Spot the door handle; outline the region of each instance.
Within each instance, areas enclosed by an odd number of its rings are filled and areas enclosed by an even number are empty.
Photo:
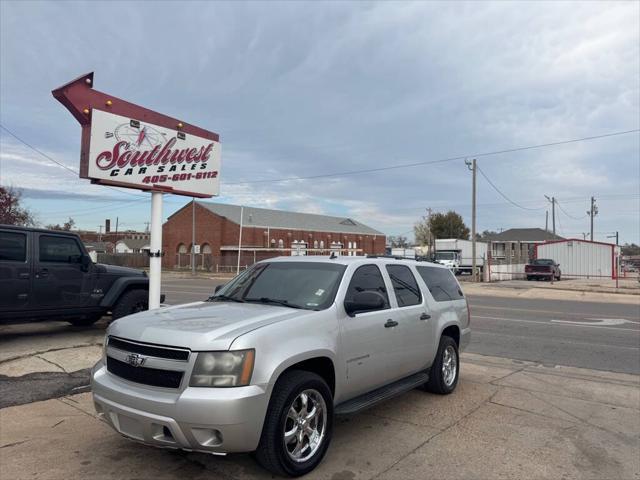
[[[18,278],[21,279],[28,279],[30,275],[28,272],[23,272],[25,273],[19,273]]]
[[[388,319],[386,323],[384,325],[385,328],[390,328],[394,327],[398,325],[398,322],[391,319]]]
[[[432,316],[426,313],[424,313],[418,318],[421,320],[429,320],[431,317]]]
[[[41,269],[41,270],[37,272],[36,277],[37,278],[43,278],[48,276],[48,269]]]

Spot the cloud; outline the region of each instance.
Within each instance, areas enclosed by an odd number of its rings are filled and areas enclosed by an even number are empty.
[[[0,19],[0,121],[35,145],[75,169],[80,133],[77,123],[50,95],[51,89],[86,71],[95,70],[97,88],[219,132],[223,143],[222,194],[218,201],[350,216],[390,233],[408,232],[427,208],[455,209],[470,221],[470,175],[462,161],[375,173],[302,181],[238,184],[255,180],[312,175],[415,162],[639,128],[640,6],[637,2],[446,2],[186,3],[158,2],[151,10],[146,2],[127,3],[127,14],[113,23],[113,5],[107,2],[82,2],[67,10],[46,2],[2,2]],[[545,208],[544,194],[574,198],[638,192],[639,135],[626,136],[478,159],[484,171],[506,195],[522,205]],[[0,179],[42,192],[46,190],[118,199],[131,197],[83,181],[2,138]],[[522,211],[505,202],[483,179],[479,179],[479,210],[479,229],[544,224],[544,212]],[[638,219],[620,214],[633,198],[609,198],[600,221],[603,230],[620,230],[628,241],[638,241]],[[131,222],[147,220],[143,208],[130,210]],[[167,212],[188,199],[167,199]],[[582,223],[566,218],[567,228],[581,228]]]

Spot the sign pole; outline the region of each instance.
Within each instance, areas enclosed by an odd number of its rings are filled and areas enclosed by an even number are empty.
[[[155,309],[160,307],[161,289],[161,273],[162,251],[162,206],[163,194],[154,190],[151,195],[151,225],[149,275],[149,302],[148,300],[149,309]]]

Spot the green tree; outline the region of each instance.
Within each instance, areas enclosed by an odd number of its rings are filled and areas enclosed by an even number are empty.
[[[430,221],[425,221],[434,238],[438,239],[451,238],[468,240],[470,235],[470,230],[465,224],[461,215],[453,211],[449,211],[446,213],[436,213],[431,215]]]
[[[625,245],[621,247],[621,251],[622,255],[627,256],[633,256],[640,255],[640,246],[639,246],[634,243],[630,243],[632,244],[625,243]]]
[[[409,246],[408,242],[407,237],[399,235],[400,236],[389,236],[388,241],[392,248],[405,248]]]
[[[0,224],[24,226],[32,226],[36,224],[33,214],[25,207],[21,205],[21,192],[11,187],[6,187],[0,186]]]

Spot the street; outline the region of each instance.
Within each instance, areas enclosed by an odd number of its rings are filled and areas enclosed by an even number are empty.
[[[524,299],[481,295],[469,295],[469,300],[472,316],[472,339],[468,352],[538,362],[545,365],[562,365],[624,373],[640,374],[640,302],[635,304],[624,304],[575,300]],[[174,304],[201,300],[212,294],[216,284],[222,284],[225,280],[194,278],[172,278],[164,281],[162,290],[167,296],[167,303]]]

